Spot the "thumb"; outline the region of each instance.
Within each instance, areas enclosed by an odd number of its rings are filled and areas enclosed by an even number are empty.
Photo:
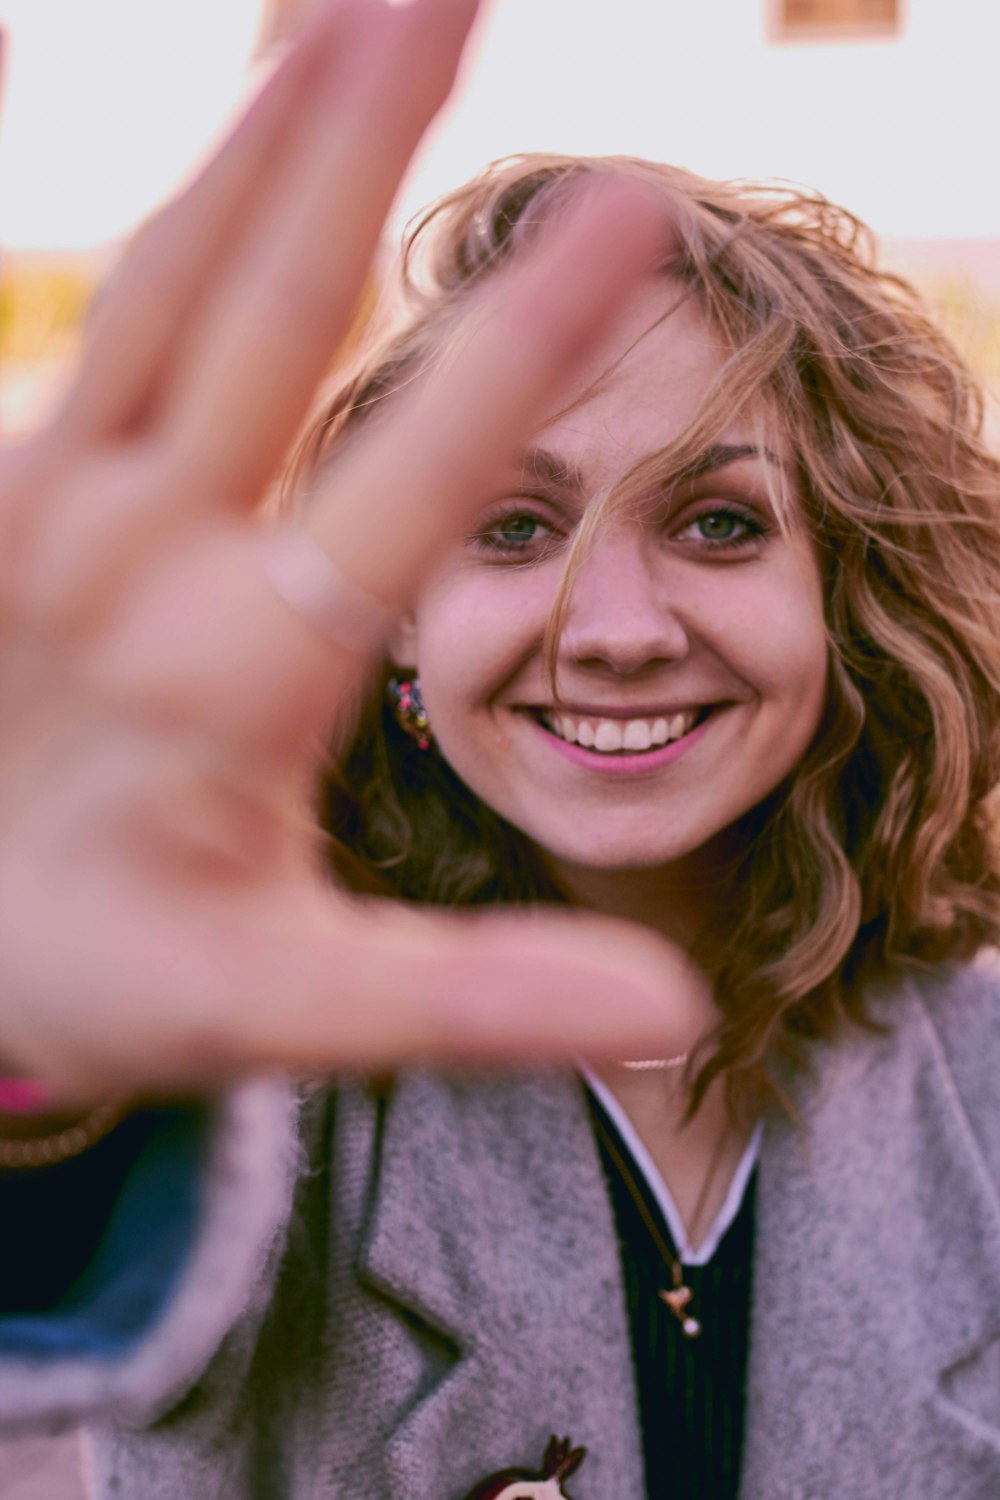
[[[415,1062],[545,1060],[689,1052],[714,1019],[707,982],[678,947],[644,930],[616,920],[575,913],[510,910],[474,916],[423,912],[388,902],[348,902],[339,896],[289,942],[287,935],[272,959],[281,972],[273,973],[244,1027],[245,1063],[308,1071],[394,1066]],[[277,1016],[274,994],[286,997]]]

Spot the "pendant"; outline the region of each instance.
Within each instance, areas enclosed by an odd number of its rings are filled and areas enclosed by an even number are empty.
[[[683,1281],[683,1273],[679,1263],[675,1261],[671,1267],[674,1281],[674,1288],[669,1290],[661,1290],[658,1294],[660,1298],[669,1308],[680,1324],[683,1334],[690,1339],[698,1338],[702,1331],[700,1322],[694,1317],[688,1314],[687,1309],[693,1297],[693,1292]]]

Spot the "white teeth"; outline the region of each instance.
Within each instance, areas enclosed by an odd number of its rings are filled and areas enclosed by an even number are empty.
[[[647,719],[617,720],[576,718],[567,714],[542,713],[543,722],[558,736],[566,742],[604,753],[630,752],[641,753],[679,739],[691,731],[698,717],[697,710],[688,710],[673,715]]]
[[[625,728],[623,739],[623,749],[633,751],[644,751],[649,749],[652,742],[652,733],[650,725],[644,720],[634,720],[628,722]]]
[[[621,724],[608,720],[601,720],[596,729],[594,741],[594,748],[601,752],[608,753],[620,751],[623,747],[623,733]]]

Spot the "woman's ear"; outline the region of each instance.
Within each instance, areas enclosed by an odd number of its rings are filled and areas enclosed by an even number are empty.
[[[387,653],[393,665],[398,668],[414,668],[417,662],[417,633],[415,617],[411,614],[405,614],[398,618],[389,633],[387,641]]]

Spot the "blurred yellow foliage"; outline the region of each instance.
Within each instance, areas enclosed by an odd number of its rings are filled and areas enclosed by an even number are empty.
[[[26,364],[59,360],[70,352],[83,321],[96,284],[96,272],[85,264],[55,263],[10,260],[0,274],[0,360]]]
[[[920,280],[921,288],[945,329],[973,368],[994,392],[1000,393],[1000,296],[961,271]]]
[[[0,269],[0,382],[4,369],[18,368],[24,374],[36,366],[40,373],[57,369],[71,356],[96,287],[107,267],[84,258],[10,257]],[[962,270],[932,272],[910,273],[953,340],[996,397],[1000,395],[1000,293]],[[354,325],[336,358],[352,347],[371,312],[376,290],[373,282],[365,289]]]

